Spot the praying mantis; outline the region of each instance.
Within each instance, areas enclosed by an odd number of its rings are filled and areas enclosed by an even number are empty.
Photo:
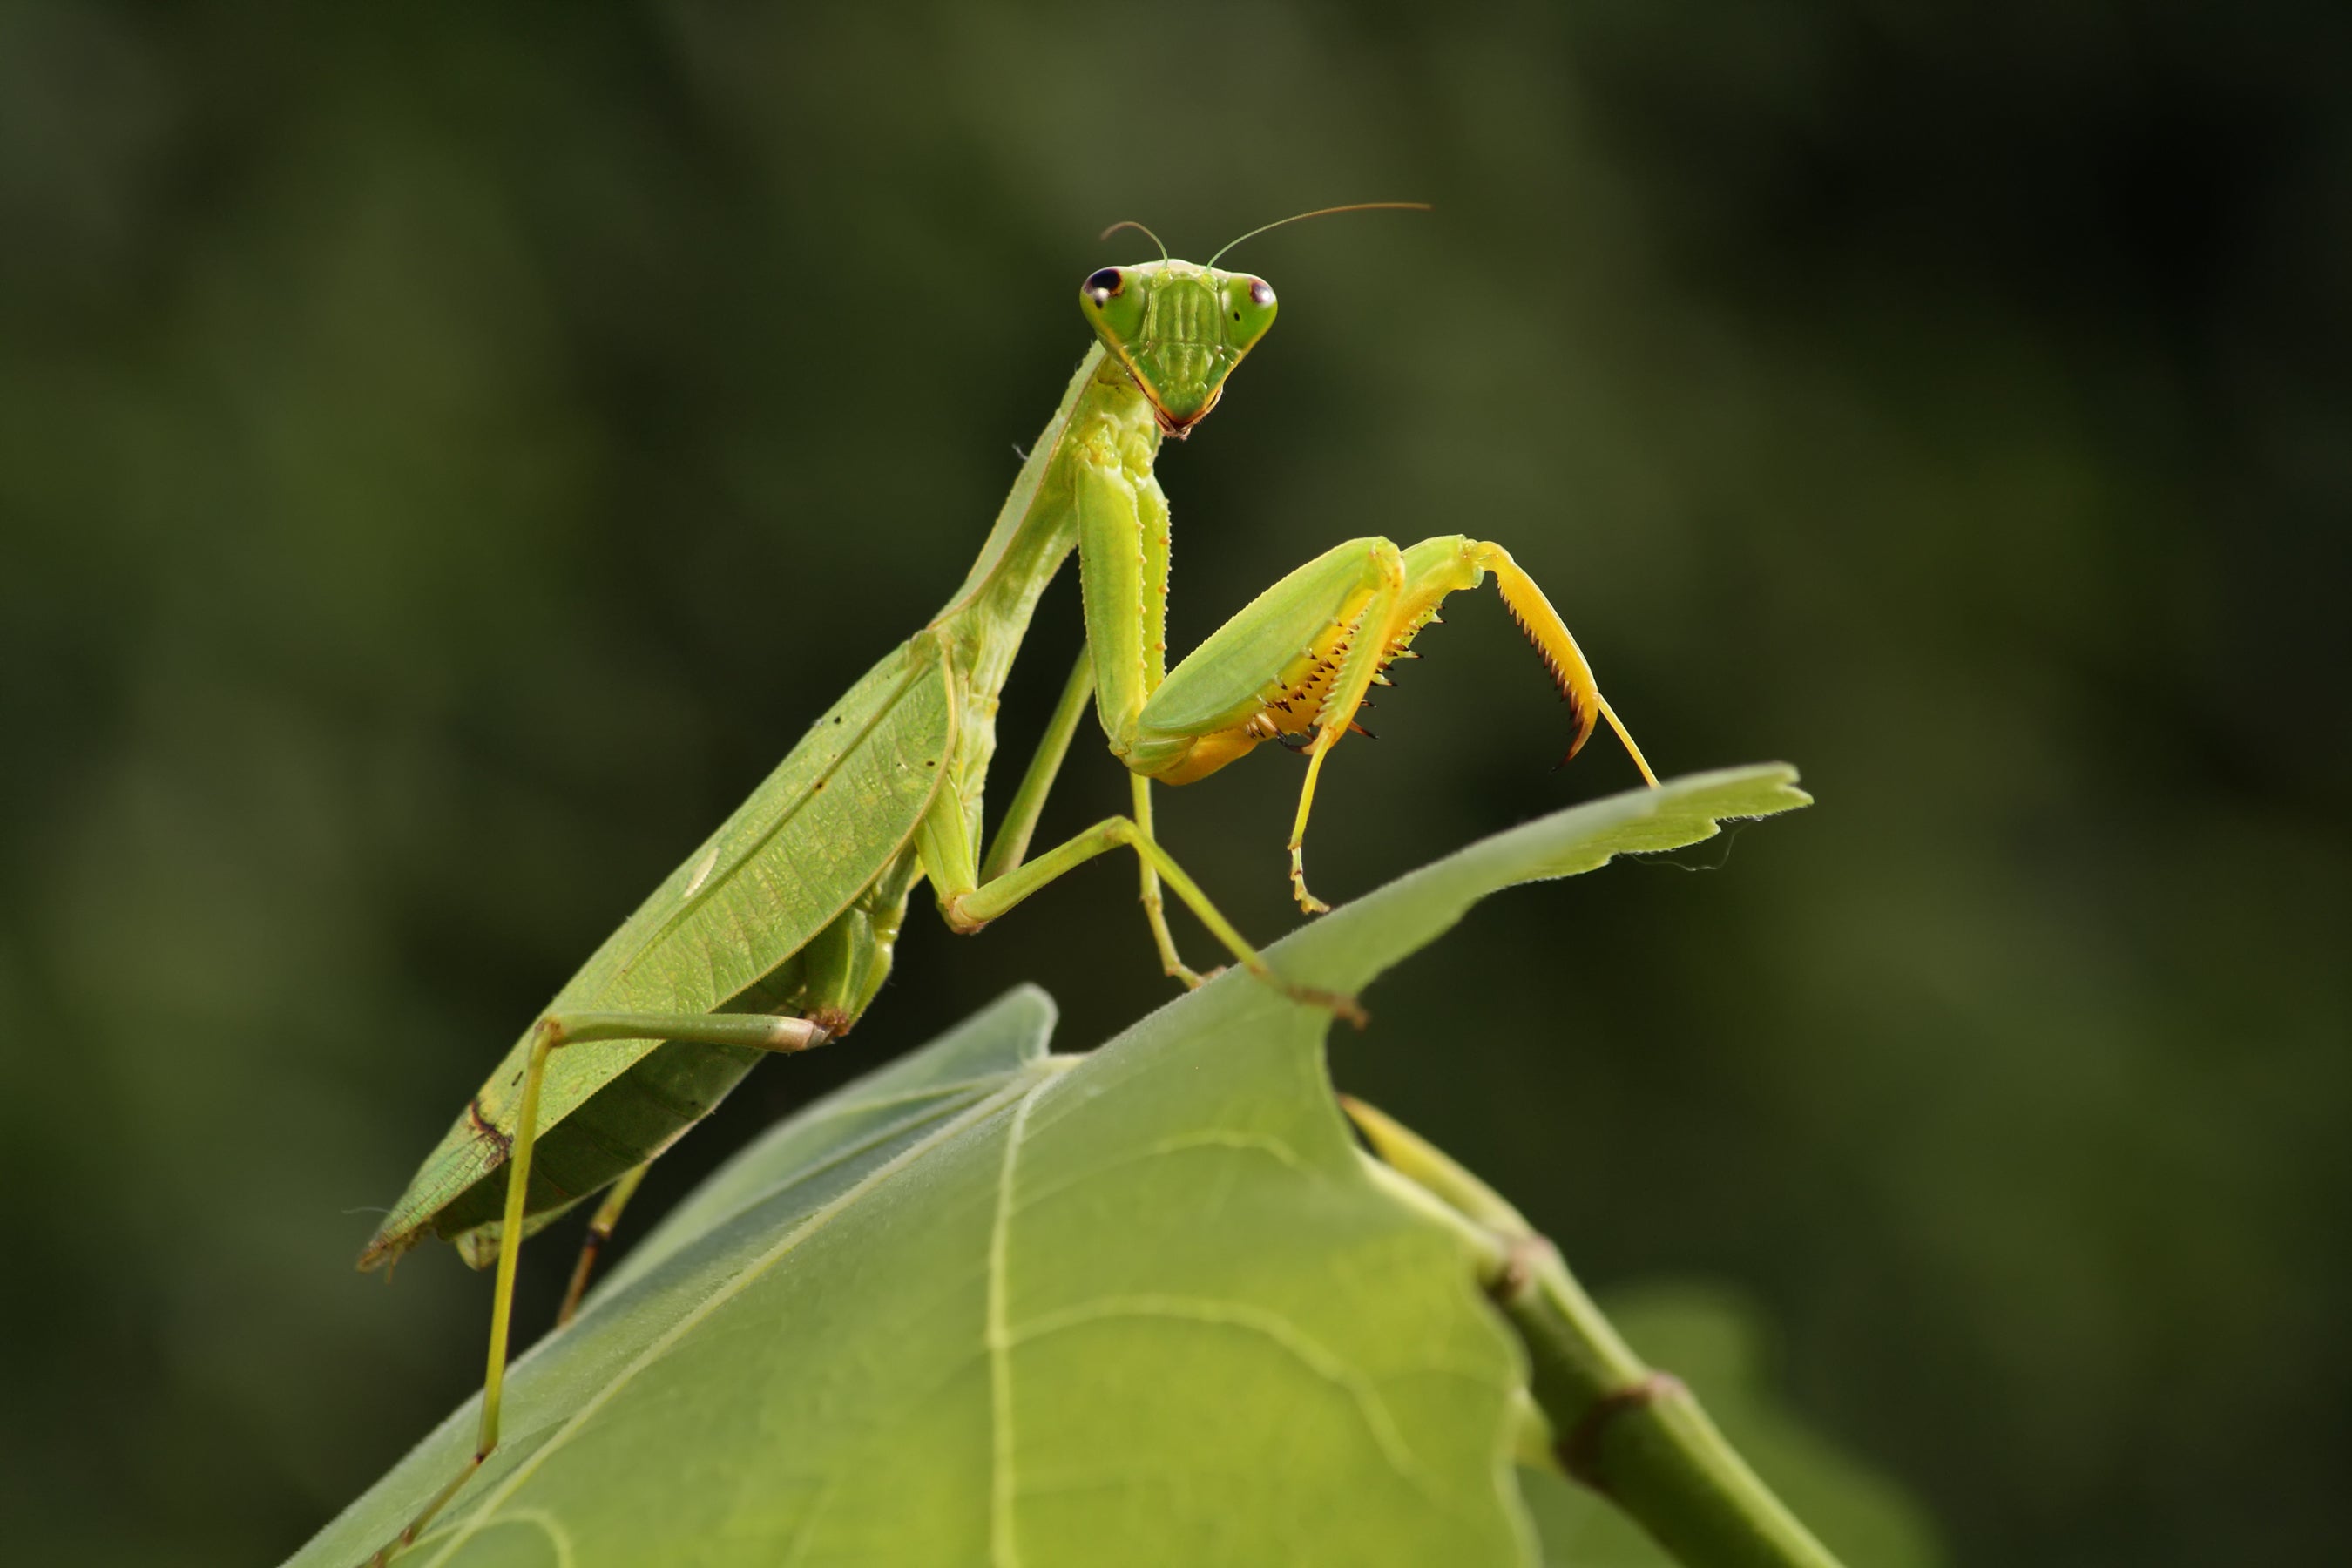
[[[649,1163],[717,1104],[763,1055],[802,1051],[848,1033],[881,988],[913,889],[927,881],[949,927],[974,933],[1076,866],[1123,847],[1137,856],[1144,919],[1168,975],[1197,986],[1167,926],[1163,883],[1244,969],[1296,998],[1361,1022],[1352,999],[1292,986],[1275,974],[1154,837],[1150,786],[1195,783],[1272,740],[1305,754],[1305,776],[1286,847],[1293,894],[1305,911],[1322,911],[1306,882],[1302,844],[1324,762],[1447,595],[1492,579],[1572,711],[1571,758],[1605,718],[1649,784],[1657,783],[1552,604],[1499,544],[1445,535],[1402,550],[1384,538],[1349,540],[1299,567],[1248,605],[1171,669],[1165,653],[1171,511],[1152,468],[1162,438],[1187,439],[1275,320],[1276,298],[1263,278],[1217,268],[1230,244],[1202,266],[1172,258],[1097,269],[1082,281],[1078,305],[1097,338],[1024,461],[974,564],[945,606],[832,705],[756,791],[606,941],[523,1034],[425,1161],[362,1253],[362,1268],[381,1268],[431,1234],[451,1240],[477,1268],[496,1258],[494,1308],[478,1439],[474,1458],[371,1563],[382,1564],[413,1542],[496,1448],[519,1249],[525,1235],[604,1190],[558,1323],[575,1308],[595,1255]],[[1087,645],[985,854],[979,849],[998,701],[1042,594],[1073,551],[1078,555]],[[1131,784],[1132,808],[1031,859],[1031,835],[1088,702]]]

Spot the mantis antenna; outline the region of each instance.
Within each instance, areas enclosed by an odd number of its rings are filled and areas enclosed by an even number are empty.
[[[1164,243],[1155,233],[1140,223],[1133,220],[1121,220],[1104,229],[1097,237],[1098,241],[1106,240],[1112,235],[1122,229],[1134,229],[1144,234],[1152,240],[1160,250],[1160,258],[1163,262],[1169,259],[1167,248]]]
[[[1372,202],[1328,207],[1295,215],[1246,232],[1229,243],[1213,255],[1204,266],[1213,268],[1219,258],[1243,242],[1275,228],[1308,218],[1344,213],[1371,210],[1401,210],[1427,212],[1433,210],[1430,204],[1419,202]]]

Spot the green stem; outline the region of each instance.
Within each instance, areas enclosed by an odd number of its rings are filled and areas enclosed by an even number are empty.
[[[1687,1568],[1839,1568],[1838,1561],[1785,1507],[1727,1441],[1684,1384],[1643,1363],[1588,1297],[1557,1252],[1510,1205],[1433,1146],[1375,1109],[1342,1096],[1342,1103],[1378,1154],[1399,1173],[1439,1201],[1423,1206],[1453,1215],[1472,1243],[1483,1284],[1526,1343],[1531,1364],[1530,1394],[1553,1426],[1553,1454],[1566,1473],[1610,1499]]]

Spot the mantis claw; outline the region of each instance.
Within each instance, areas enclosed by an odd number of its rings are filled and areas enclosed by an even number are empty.
[[[1330,907],[1310,893],[1307,887],[1304,877],[1302,846],[1295,841],[1289,847],[1291,864],[1290,876],[1296,900],[1303,911],[1311,915],[1328,912]]]
[[[1368,1026],[1369,1016],[1351,995],[1309,987],[1286,985],[1284,989],[1293,999],[1321,1009],[1348,1023],[1360,1032]]]
[[[1348,1023],[1360,1031],[1369,1025],[1369,1016],[1351,994],[1294,984],[1283,978],[1262,962],[1247,962],[1243,965],[1252,976],[1295,1002],[1324,1011]]]

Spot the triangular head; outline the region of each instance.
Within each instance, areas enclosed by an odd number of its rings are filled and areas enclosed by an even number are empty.
[[[1269,230],[1305,219],[1362,210],[1428,210],[1426,203],[1373,202],[1323,208],[1292,216],[1251,230],[1219,249],[1204,266],[1170,258],[1162,243],[1160,261],[1099,268],[1081,285],[1081,308],[1108,353],[1128,371],[1152,406],[1160,429],[1180,440],[1218,404],[1226,378],[1271,325],[1277,307],[1271,285],[1255,275],[1220,271],[1215,263],[1234,247]],[[1161,242],[1141,224],[1124,220],[1104,230],[1100,239],[1129,227]]]
[[[1277,309],[1274,290],[1263,279],[1164,258],[1150,263],[1101,268],[1084,279],[1080,307],[1110,354],[1127,369],[1152,405],[1162,431],[1180,439],[1217,405],[1227,376],[1270,327]]]

